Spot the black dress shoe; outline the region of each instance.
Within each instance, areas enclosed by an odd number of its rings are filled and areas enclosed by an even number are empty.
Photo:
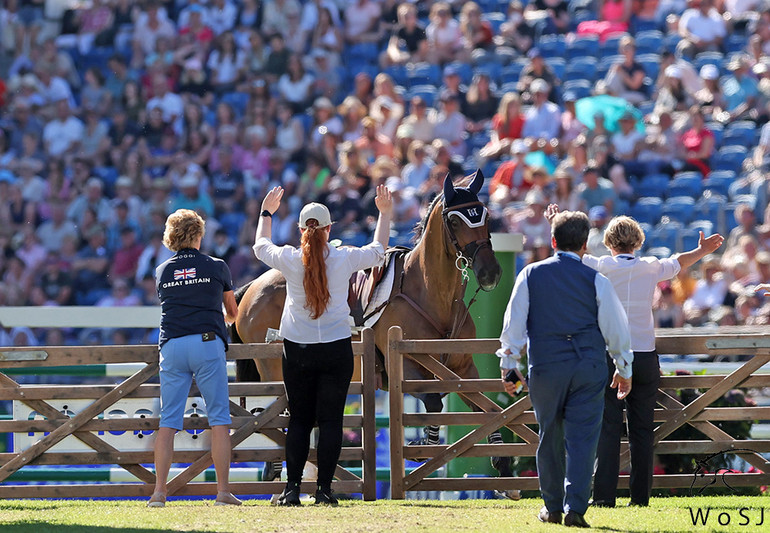
[[[288,484],[278,499],[278,506],[301,506],[300,497],[300,488],[299,484],[294,483],[292,484]]]
[[[545,506],[541,508],[537,518],[542,522],[547,523],[562,524],[562,512],[549,512]]]
[[[323,489],[319,487],[315,494],[315,505],[323,504],[335,506],[338,505],[338,501],[331,489]]]
[[[613,508],[617,505],[614,501],[600,500],[593,500],[589,502],[590,507],[591,506],[598,507]]]
[[[647,507],[649,506],[649,502],[641,502],[632,500],[626,505],[629,507]]]
[[[568,527],[590,528],[590,525],[585,521],[584,516],[573,511],[569,511],[564,519],[564,525]]]

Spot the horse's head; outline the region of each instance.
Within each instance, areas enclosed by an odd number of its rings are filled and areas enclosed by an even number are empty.
[[[492,291],[500,281],[502,271],[491,246],[487,207],[477,198],[484,181],[484,177],[480,169],[472,176],[468,187],[455,187],[449,175],[445,178],[443,190],[444,194],[444,205],[442,216],[445,228],[458,256],[458,261],[462,261],[461,257],[465,258],[472,269],[481,288],[485,291]]]

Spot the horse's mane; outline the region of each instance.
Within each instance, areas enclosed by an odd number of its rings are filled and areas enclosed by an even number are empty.
[[[432,199],[422,220],[417,223],[414,230],[414,237],[412,242],[415,246],[419,242],[424,234],[427,227],[428,221],[433,211],[438,204],[442,202],[444,197],[443,192],[440,192]]]
[[[234,294],[236,301],[236,303],[240,303],[244,295],[251,285],[255,280],[251,280],[246,284],[235,290]]]

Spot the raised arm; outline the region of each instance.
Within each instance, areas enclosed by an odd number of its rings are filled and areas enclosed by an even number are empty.
[[[271,189],[266,196],[262,203],[261,209],[263,213],[266,211],[271,215],[275,213],[280,205],[284,190],[279,186]],[[263,237],[271,240],[272,220],[271,216],[260,216],[256,232],[255,241]]]
[[[385,185],[378,185],[376,189],[375,205],[379,211],[379,215],[374,234],[373,242],[379,242],[382,246],[386,250],[388,246],[391,220],[393,206],[392,197],[390,192]]]
[[[724,238],[719,234],[714,234],[706,238],[701,230],[699,233],[699,238],[698,247],[688,252],[682,253],[676,256],[676,258],[679,262],[682,270],[686,270],[707,255],[714,252],[722,245]]]

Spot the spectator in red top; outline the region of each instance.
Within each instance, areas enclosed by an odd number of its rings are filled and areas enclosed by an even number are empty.
[[[187,10],[189,14],[188,24],[179,30],[180,36],[191,35],[194,39],[195,43],[201,48],[200,52],[204,54],[207,52],[214,38],[213,30],[205,24],[203,19],[204,9],[201,5],[195,4],[191,4]]]
[[[705,121],[700,107],[696,106],[692,106],[689,112],[690,116],[691,128],[684,133],[681,138],[681,145],[684,149],[685,165],[683,170],[698,171],[702,173],[704,177],[707,177],[710,171],[710,165],[709,161],[714,149],[715,143],[715,139],[713,134],[709,129],[705,127]]]
[[[481,18],[482,11],[476,2],[471,1],[464,4],[460,14],[460,27],[463,37],[463,43],[465,50],[469,53],[476,49],[486,49],[493,45],[494,32],[489,22]]]
[[[524,187],[527,168],[524,158],[528,152],[526,144],[523,140],[519,139],[512,142],[509,150],[514,158],[501,164],[496,171],[489,186],[490,200],[495,203],[503,205],[519,196],[519,189]]]
[[[521,104],[519,95],[514,92],[508,92],[503,95],[500,101],[497,112],[492,119],[490,137],[490,142],[481,150],[480,156],[490,158],[498,158],[509,152],[513,141],[520,138],[525,120],[521,110]]]
[[[137,237],[134,229],[127,226],[122,229],[120,235],[121,245],[115,253],[110,271],[111,278],[128,278],[132,279],[135,277],[138,264],[138,260],[144,249],[143,245],[137,242]]]

